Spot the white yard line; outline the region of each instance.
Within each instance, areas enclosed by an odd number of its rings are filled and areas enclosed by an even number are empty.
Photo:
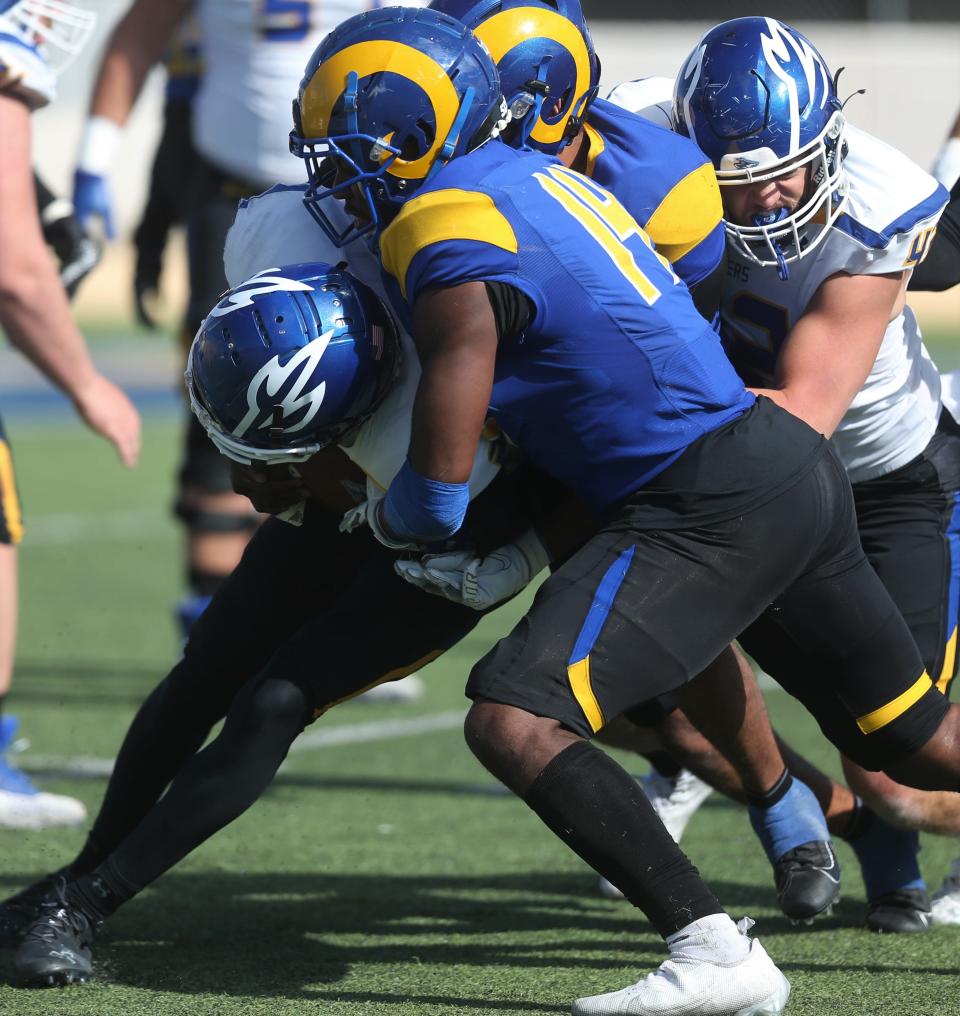
[[[69,544],[81,539],[86,542],[137,542],[169,538],[171,522],[168,514],[163,508],[145,508],[108,512],[77,512],[27,516],[24,543],[25,547]]]
[[[449,711],[409,718],[366,722],[314,730],[303,735],[292,745],[291,752],[303,752],[344,745],[411,737],[431,732],[456,729],[463,725],[464,711]],[[17,765],[31,773],[54,772],[71,776],[108,777],[112,771],[114,760],[89,756],[63,756],[36,754],[29,751],[15,757]]]

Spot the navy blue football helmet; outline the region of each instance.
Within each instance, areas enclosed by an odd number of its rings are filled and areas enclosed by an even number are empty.
[[[516,142],[554,155],[577,135],[590,103],[596,96],[599,86],[600,66],[579,0],[432,0],[429,8],[451,15],[466,24],[488,48],[497,64],[502,89],[514,120],[520,123],[512,138]]]
[[[683,65],[674,88],[674,117],[677,130],[693,138],[714,164],[721,187],[770,180],[809,164],[811,174],[805,195],[792,214],[783,209],[770,215],[755,216],[752,226],[726,221],[727,235],[739,253],[761,265],[776,265],[783,279],[787,274],[787,263],[809,254],[826,237],[828,228],[840,214],[846,198],[847,182],[843,167],[845,122],[833,77],[821,55],[805,37],[792,28],[770,17],[747,17],[724,22],[705,34]]]
[[[330,238],[340,246],[365,233],[379,234],[407,199],[450,159],[473,150],[504,129],[509,118],[495,65],[485,47],[458,20],[426,9],[388,7],[349,18],[326,37],[309,60],[294,106],[294,128],[290,137],[291,152],[307,161],[309,182],[304,203]],[[339,231],[322,204],[330,197],[348,199],[348,210],[357,213],[353,225]]]
[[[219,450],[235,462],[302,462],[367,419],[388,392],[399,369],[400,343],[394,320],[375,294],[344,270],[324,263],[305,263],[264,270],[225,294],[204,320],[192,344],[185,376],[193,411]]]

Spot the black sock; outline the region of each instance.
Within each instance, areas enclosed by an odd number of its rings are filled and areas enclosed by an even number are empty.
[[[855,807],[848,821],[843,829],[838,832],[839,838],[849,843],[853,843],[865,834],[873,825],[877,818],[876,813],[857,796],[855,800]]]
[[[677,763],[667,751],[663,750],[644,752],[642,754],[659,774],[665,777],[669,778],[676,777],[683,767]]]
[[[100,844],[92,832],[88,836],[80,852],[75,859],[57,872],[70,882],[93,871],[98,865],[105,861],[109,853],[108,849]]]
[[[67,885],[66,897],[69,902],[82,911],[91,922],[97,924],[110,916],[125,902],[132,898],[142,887],[136,886],[121,875],[113,861],[109,858],[90,873],[81,876]]]
[[[793,782],[793,777],[785,767],[782,774],[770,789],[761,794],[754,793],[744,790],[748,805],[766,810],[772,807],[780,801],[790,789]]]
[[[725,912],[691,863],[667,832],[635,780],[611,758],[587,742],[577,742],[560,752],[537,777],[526,794],[525,801],[544,823],[587,863],[621,890],[629,901],[642,910],[660,935],[665,938],[700,918]]]

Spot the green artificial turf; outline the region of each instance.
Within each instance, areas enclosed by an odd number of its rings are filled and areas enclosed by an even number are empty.
[[[445,716],[448,725],[429,733],[314,748],[293,754],[265,798],[109,921],[95,949],[96,982],[61,990],[27,991],[13,987],[12,954],[0,953],[0,1013],[23,1016],[281,1016],[305,1013],[412,1016],[564,1013],[577,996],[621,987],[653,969],[664,956],[662,945],[635,909],[598,897],[595,877],[516,800],[501,793],[464,748],[454,713],[466,709],[461,690],[470,664],[513,619],[517,609],[488,619],[468,641],[425,671],[426,696],[416,703],[389,706],[352,703],[336,709],[307,732],[341,727],[356,733],[379,720]],[[16,681],[9,703],[33,743],[23,758],[47,789],[74,794],[94,810],[105,786],[104,776],[77,773],[82,758],[96,767],[112,756],[138,703],[173,662],[178,648],[170,608],[180,588],[177,528],[167,519],[179,424],[166,416],[148,417],[143,464],[137,474],[123,474],[100,443],[68,425],[9,419],[30,533],[22,552],[22,624]],[[852,854],[842,843],[843,899],[835,915],[807,929],[792,927],[777,911],[770,870],[740,808],[713,796],[690,824],[683,844],[732,914],[756,919],[755,932],[794,984],[788,1013],[799,1016],[954,1016],[960,1012],[960,928],[911,937],[877,937],[862,930],[863,890]],[[71,857],[82,841],[82,830],[27,833],[0,831],[0,893],[12,891]],[[799,705],[774,690],[767,697],[778,729],[816,761],[838,774],[835,756]],[[957,849],[950,841],[924,836],[923,869],[935,889]],[[646,765],[619,755],[637,773]]]

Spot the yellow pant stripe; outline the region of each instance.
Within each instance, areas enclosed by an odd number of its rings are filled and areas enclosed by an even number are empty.
[[[948,691],[950,683],[953,677],[955,665],[958,633],[956,627],[947,642],[945,649],[944,661],[941,673],[936,683],[936,687],[942,694],[946,695]]]
[[[857,725],[864,734],[870,734],[879,730],[899,717],[913,705],[932,687],[933,683],[925,670],[919,679],[907,690],[887,704],[857,719]]]
[[[382,675],[369,684],[346,695],[341,698],[330,702],[314,710],[314,719],[321,717],[326,711],[342,702],[347,701],[378,685],[394,680],[398,680],[416,672],[443,655],[443,650],[433,650],[412,664],[392,670]]]
[[[603,714],[592,688],[590,673],[589,655],[581,660],[569,665],[567,669],[569,682],[574,695],[594,733],[601,729],[605,723]]]
[[[8,445],[0,440],[0,505],[2,509],[4,522],[12,544],[16,545],[23,539],[23,525],[21,511],[16,489],[12,460]]]

